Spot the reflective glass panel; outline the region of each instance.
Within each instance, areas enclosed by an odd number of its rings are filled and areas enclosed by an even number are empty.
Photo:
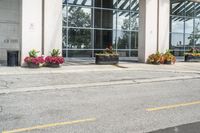
[[[138,32],[131,32],[131,49],[138,49]]]
[[[194,22],[194,19],[192,18],[186,18],[185,21],[185,33],[193,33],[193,29],[194,25],[193,26]]]
[[[95,30],[94,33],[94,48],[97,49],[102,49],[109,48],[111,45],[113,49],[114,47],[115,49],[115,38],[112,37],[115,36],[116,33],[114,31],[110,30]]]
[[[136,12],[131,12],[130,23],[130,30],[137,30],[138,32],[139,28],[139,14]]]
[[[117,31],[117,48],[120,49],[129,49],[129,44],[130,32],[128,31]]]
[[[118,13],[118,17],[116,18],[118,18],[117,25],[117,29],[126,30],[130,30],[130,19],[129,21],[130,16],[130,12],[124,11],[123,12],[119,11]]]
[[[184,34],[177,34],[173,33],[172,35],[171,33],[171,46],[173,46],[182,47],[184,44],[183,40],[184,36]]]
[[[180,33],[184,33],[184,17],[172,17],[172,27],[171,32]]]
[[[194,15],[195,2],[194,4],[194,2],[187,1],[185,5],[185,15],[191,17],[195,16]]]
[[[68,32],[69,36],[68,34],[68,48],[71,49],[87,49],[91,48],[91,30],[89,29],[80,29],[70,28]]]
[[[193,47],[194,45],[194,35],[192,34],[185,34],[185,46],[188,46]]]
[[[93,9],[88,8],[84,8],[71,6],[68,9],[68,26],[71,27],[91,27],[91,10]]]
[[[92,4],[92,0],[68,0],[68,4],[76,5],[87,6],[91,6]]]
[[[130,10],[132,11],[139,12],[139,0],[131,0],[131,5],[130,3],[131,7]]]
[[[185,2],[181,2],[177,1],[179,2],[172,2],[171,9],[171,15],[184,16],[185,14]]]
[[[200,34],[200,18],[196,18],[195,21],[194,30],[194,34]]]
[[[95,9],[94,11],[94,15],[95,19],[94,20],[94,24],[95,28],[105,28],[112,29],[116,29],[116,11],[108,10]]]
[[[120,0],[118,3],[118,9],[121,10],[130,10],[130,0]]]
[[[92,50],[69,50],[68,53],[68,57],[92,57]]]

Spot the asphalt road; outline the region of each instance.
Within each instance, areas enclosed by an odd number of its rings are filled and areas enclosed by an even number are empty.
[[[195,133],[200,130],[200,124],[197,122],[200,122],[200,80],[199,78],[181,79],[170,81],[152,81],[146,82],[110,85],[101,85],[86,87],[69,88],[56,90],[25,91],[23,92],[4,94],[0,94],[0,132],[7,133],[88,133],[141,133],[145,132],[160,133]],[[11,84],[7,84],[8,89],[15,89],[15,80],[17,88],[23,86],[23,82],[26,82],[25,76],[29,85],[26,87],[35,86],[42,86],[41,77],[37,83],[37,78],[33,76],[35,80],[27,78],[29,75],[22,75],[17,78],[14,75],[3,78],[8,79]],[[148,77],[148,74],[150,78],[162,76],[180,76],[185,74],[169,73],[168,74],[150,73],[151,74],[145,72],[145,77]],[[121,75],[121,80],[129,80],[133,73],[127,72]],[[114,79],[120,80],[119,74],[112,77],[110,73],[106,72],[108,76],[101,77],[102,82],[110,76]],[[146,79],[141,76],[144,72],[137,72],[136,77],[139,79]],[[56,78],[51,75],[45,75],[50,78],[49,82],[54,78],[56,82]],[[58,80],[58,84],[67,83],[63,77],[62,82]],[[96,80],[94,78],[96,77],[90,77],[95,81],[100,81],[100,79]],[[187,74],[191,76],[196,74]],[[46,80],[44,86],[48,83]],[[67,76],[65,75],[65,77],[68,82]]]

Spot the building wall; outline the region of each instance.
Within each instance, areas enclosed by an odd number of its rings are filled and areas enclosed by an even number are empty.
[[[20,51],[20,15],[21,17],[20,11],[21,5],[20,0],[0,0],[0,65],[7,65],[7,51]]]
[[[42,4],[41,0],[22,0],[22,51],[21,62],[23,66],[23,60],[27,55],[28,57],[28,53],[31,49],[35,49],[41,52],[42,36]]]
[[[44,50],[45,55],[49,55],[51,50],[55,48],[57,49],[61,49],[59,50],[62,51],[62,0],[46,0],[45,3],[45,36],[45,52]]]

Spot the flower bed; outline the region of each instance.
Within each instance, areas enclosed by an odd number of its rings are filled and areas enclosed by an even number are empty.
[[[45,59],[45,64],[46,62],[47,67],[52,67],[57,68],[55,67],[59,67],[61,66],[59,65],[64,63],[64,58],[58,55],[60,55],[59,49],[53,49],[51,53],[51,56],[47,56]]]
[[[190,49],[187,54],[186,52],[184,56],[185,56],[185,62],[200,62],[200,50],[197,48],[190,48]]]
[[[199,54],[195,53],[197,54],[187,53],[185,55],[185,62],[200,62],[200,52]]]
[[[31,50],[29,53],[29,56],[25,57],[24,62],[27,63],[28,67],[33,68],[39,68],[41,63],[42,64],[45,62],[43,57],[41,56],[37,56],[37,55],[39,52],[35,50]]]
[[[110,47],[105,49],[103,52],[103,53],[96,54],[95,57],[95,63],[98,64],[107,65],[111,65],[118,64],[119,60],[119,55],[113,51],[111,45]]]
[[[54,56],[56,57],[52,56],[48,56],[45,58],[45,62],[48,67],[59,67],[61,63],[62,65],[64,62],[64,58],[59,56]]]
[[[156,52],[158,53],[152,54],[148,57],[147,62],[149,64],[157,64],[155,65],[164,64],[175,64],[176,60],[176,57],[171,54],[169,50],[167,50],[164,54],[162,53]]]

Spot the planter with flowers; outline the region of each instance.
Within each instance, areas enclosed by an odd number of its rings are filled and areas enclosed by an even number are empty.
[[[111,49],[113,48],[107,48],[107,49],[102,52],[104,53],[99,53],[95,55],[95,62],[96,64],[109,65],[118,64],[119,60],[119,55],[115,52]]]
[[[168,51],[167,51],[162,55],[163,57],[164,62],[162,63],[167,64],[175,64],[176,60],[176,57],[170,53],[169,49]]]
[[[192,48],[186,53],[185,54],[185,62],[200,62],[200,50],[197,48]]]
[[[44,62],[44,58],[42,56],[38,56],[39,51],[37,51],[33,49],[33,51],[32,49],[29,53],[29,56],[25,57],[24,62],[27,63],[27,64],[29,68],[39,68],[41,64],[45,63]]]
[[[163,63],[164,59],[163,61],[163,57],[161,53],[157,52],[158,53],[152,54],[148,57],[147,62],[149,64],[153,64],[158,65],[162,63]]]
[[[167,50],[164,54],[162,53],[156,52],[158,53],[152,54],[150,55],[147,60],[147,63],[152,64],[157,64],[155,65],[164,64],[175,64],[176,60],[176,57],[171,54],[169,50]]]
[[[59,67],[61,66],[59,65],[64,63],[64,58],[61,56],[60,55],[59,49],[53,49],[51,53],[51,56],[47,56],[45,59],[45,62],[47,67],[51,67],[55,68]]]

